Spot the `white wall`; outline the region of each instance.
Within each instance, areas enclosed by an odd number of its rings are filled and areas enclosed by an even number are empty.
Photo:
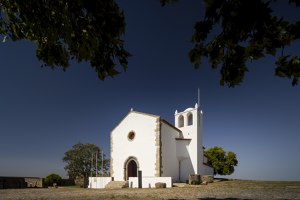
[[[187,159],[189,156],[189,145],[191,140],[176,140],[176,155],[179,161],[180,160]]]
[[[197,139],[198,143],[197,147],[198,157],[198,169],[196,170],[199,172],[197,173],[202,175],[201,173],[201,169],[203,165],[204,159],[203,142],[203,113],[201,109],[197,114],[198,114],[198,137]]]
[[[203,156],[203,163],[207,163],[208,160],[206,156]]]
[[[202,112],[199,110],[197,105],[196,104],[195,108],[189,108],[184,111],[179,113],[175,113],[175,124],[177,128],[179,128],[182,132],[183,138],[190,139],[191,139],[188,148],[189,157],[186,159],[181,160],[180,166],[181,170],[181,181],[186,181],[184,180],[188,179],[189,174],[200,174],[200,166],[203,161],[202,137]],[[178,127],[178,120],[179,116],[183,116],[184,118],[184,126],[182,127]],[[193,118],[192,125],[188,125],[188,116],[192,114]]]
[[[191,174],[195,174],[195,169],[194,169],[192,164],[191,159],[190,157],[187,158],[180,161],[180,182],[185,182],[189,179],[189,175]]]
[[[115,181],[124,180],[124,165],[127,159],[131,156],[136,157],[139,164],[139,168],[142,172],[143,176],[155,176],[156,172],[155,168],[156,158],[156,153],[157,149],[155,145],[156,133],[157,126],[158,116],[154,116],[133,111],[129,113],[111,133],[111,156],[112,160],[111,164],[112,172],[111,176],[113,176]],[[135,137],[131,142],[128,138],[128,132],[135,131]]]
[[[105,188],[106,185],[113,180],[112,177],[89,177],[89,183],[88,188],[95,189],[100,189]]]
[[[213,176],[214,175],[214,171],[213,168],[207,165],[203,164],[201,167],[201,168],[200,174],[203,175],[212,175]]]
[[[161,176],[168,177],[172,177],[173,180],[177,182],[179,179],[179,162],[177,158],[176,151],[177,153],[176,146],[176,142],[175,138],[179,137],[179,132],[164,122],[162,122],[161,125],[161,129],[162,155],[162,172]]]
[[[172,186],[172,177],[143,177],[142,180],[142,188],[155,188],[155,183],[161,182],[162,183],[166,183],[166,187],[169,188],[173,187]],[[138,188],[138,178],[136,177],[130,177],[129,180],[129,187],[132,188]]]
[[[176,150],[177,156],[179,163],[180,173],[179,182],[184,182],[188,179],[189,175],[190,174],[194,174],[194,169],[192,165],[191,160],[189,153],[190,150],[189,149],[191,140],[177,140],[176,143]]]

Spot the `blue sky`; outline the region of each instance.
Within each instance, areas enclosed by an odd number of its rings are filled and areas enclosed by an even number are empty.
[[[231,177],[243,179],[276,180],[300,180],[300,160],[299,156],[300,148],[299,117],[300,109],[298,105],[300,101],[299,86],[291,87],[290,80],[274,77],[274,57],[269,57],[249,64],[249,72],[241,86],[234,88],[220,87],[219,82],[219,71],[211,69],[206,60],[199,70],[195,70],[189,60],[187,54],[192,47],[191,40],[194,23],[203,17],[203,6],[200,0],[181,1],[162,8],[158,1],[139,1],[119,0],[119,5],[124,11],[127,25],[124,37],[128,51],[133,55],[129,60],[129,70],[116,77],[100,81],[95,72],[87,63],[72,63],[66,73],[59,69],[40,68],[41,63],[35,58],[35,45],[26,41],[0,43],[1,65],[0,88],[0,176],[36,176],[43,177],[54,172],[66,177],[62,160],[63,154],[77,142],[98,144],[109,155],[109,133],[131,109],[158,115],[174,124],[174,112],[194,106],[197,101],[197,88],[201,90],[201,107],[204,113],[204,147],[220,146],[229,151],[234,151],[237,155],[239,162],[235,172]],[[299,19],[299,12],[292,10],[289,14],[290,19]],[[299,42],[287,50],[299,53]],[[281,8],[280,12],[284,13],[284,5],[277,5],[276,9]]]

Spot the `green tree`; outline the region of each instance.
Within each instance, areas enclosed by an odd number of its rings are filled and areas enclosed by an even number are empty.
[[[54,183],[57,183],[55,184],[60,185],[62,180],[62,178],[58,175],[53,173],[49,175],[45,178],[45,184],[48,186],[53,186]]]
[[[223,148],[215,146],[215,147],[209,149],[204,152],[204,154],[207,158],[207,164],[213,167],[214,169],[214,174],[225,175],[229,175],[233,173],[234,171],[234,167],[237,166],[238,162],[237,158],[235,153],[230,151],[227,153],[225,152]]]
[[[271,0],[267,1],[263,0],[229,0],[225,1],[221,0],[203,0],[206,7],[204,19],[196,23],[194,27],[195,31],[192,37],[192,41],[195,47],[189,52],[189,58],[196,68],[200,67],[203,57],[208,57],[212,69],[220,68],[221,77],[220,84],[232,87],[238,85],[243,81],[245,74],[248,70],[249,61],[257,60],[269,55],[276,56],[275,69],[275,74],[280,77],[286,77],[292,80],[292,85],[296,85],[300,76],[300,57],[284,53],[285,48],[300,38],[300,20],[296,21],[288,21],[281,17],[276,16],[272,9],[272,5],[276,3],[276,0]],[[293,6],[300,6],[300,0],[290,0],[285,2]],[[162,6],[169,2],[174,2],[177,0],[161,0]]]
[[[62,161],[66,162],[65,170],[66,170],[70,178],[74,178],[81,177],[84,179],[84,187],[86,187],[88,183],[88,177],[98,175],[100,171],[102,175],[108,174],[109,164],[109,160],[106,159],[106,156],[99,147],[93,144],[91,144],[87,143],[87,144],[78,143],[74,145],[73,145],[72,149],[66,151]],[[97,162],[97,167],[96,165]]]
[[[57,67],[62,67],[65,71],[69,65],[70,60],[74,59],[78,62],[87,61],[94,68],[97,73],[99,78],[103,80],[107,76],[113,76],[119,73],[116,66],[117,61],[123,69],[126,70],[129,53],[124,48],[124,43],[121,38],[125,29],[125,21],[123,12],[121,12],[117,4],[112,0],[95,0],[91,1],[81,0],[68,0],[46,1],[28,0],[24,1],[20,0],[0,0],[0,33],[3,37],[3,41],[9,40],[16,41],[25,39],[34,42],[37,46],[36,55],[39,60],[44,61],[42,66]]]

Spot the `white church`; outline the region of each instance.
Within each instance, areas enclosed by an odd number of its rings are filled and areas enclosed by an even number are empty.
[[[203,114],[197,103],[194,108],[188,108],[182,112],[175,111],[175,125],[173,125],[160,117],[160,116],[139,112],[132,109],[116,127],[111,131],[110,140],[110,155],[111,159],[110,164],[110,174],[114,181],[127,181],[132,177],[136,177],[141,170],[143,179],[149,177],[169,177],[174,182],[186,182],[190,174],[213,175],[213,169],[206,164],[206,159],[203,154],[203,142],[202,138],[203,134]]]

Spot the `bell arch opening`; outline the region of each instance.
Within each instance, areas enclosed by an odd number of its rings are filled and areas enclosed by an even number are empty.
[[[184,118],[181,114],[178,118],[178,127],[183,127],[184,125]]]
[[[193,125],[193,114],[192,113],[188,113],[187,117],[188,115],[187,119],[188,117],[188,123],[187,124],[188,126]]]

